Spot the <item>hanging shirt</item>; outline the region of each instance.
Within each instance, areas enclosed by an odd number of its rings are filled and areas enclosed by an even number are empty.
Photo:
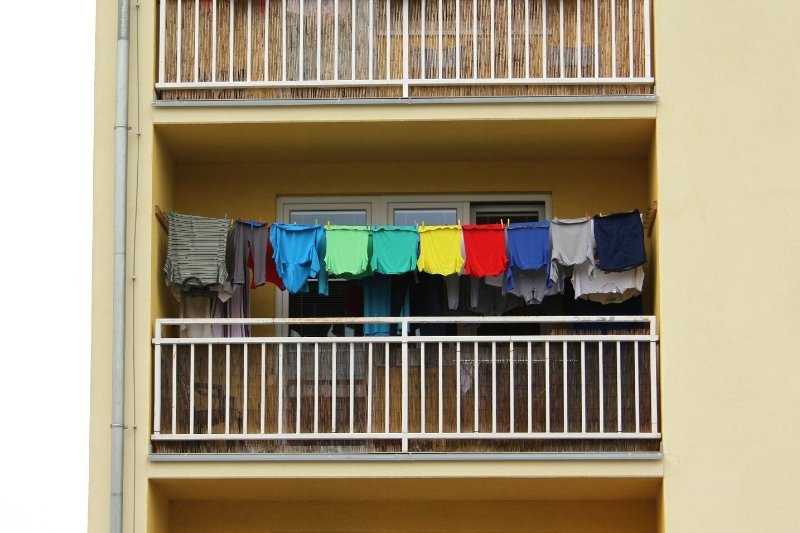
[[[363,289],[363,302],[364,318],[379,317],[386,317],[391,316],[392,282],[391,277],[380,275],[364,278],[361,282]],[[364,336],[387,336],[389,335],[393,325],[388,323],[365,323],[364,328]]]
[[[620,272],[636,268],[646,262],[646,257],[643,226],[641,216],[638,210],[624,213],[616,213],[605,216],[594,216],[594,234],[596,245],[597,267],[607,271]]]
[[[319,294],[327,294],[327,274],[324,263],[326,249],[324,232],[322,226],[318,225],[284,224],[275,223],[270,228],[270,239],[274,249],[273,256],[278,274],[281,278],[287,290],[292,294],[299,292],[306,288],[308,279],[316,276],[319,280]]]
[[[434,275],[421,272],[416,276],[416,281],[412,284],[409,290],[411,316],[420,317],[430,316],[437,317],[444,315],[447,303],[446,289],[444,277],[440,275]],[[445,335],[446,327],[444,323],[414,323],[410,334],[417,334],[425,336],[438,336]]]
[[[416,228],[412,226],[374,226],[372,230],[373,246],[370,264],[372,271],[383,274],[403,274],[416,269],[419,250],[419,235]]]
[[[325,228],[325,236],[327,243],[327,252],[325,258],[325,266],[329,275],[344,276],[351,278],[366,275],[369,271],[369,257],[370,229],[363,226],[331,226]]]
[[[549,229],[550,225],[549,221],[513,223],[507,226],[507,242],[509,266],[513,268],[529,270],[547,268],[550,262],[551,257]]]
[[[504,272],[508,263],[506,255],[505,232],[503,224],[483,224],[479,225],[462,225],[465,252],[466,256],[465,267],[465,273],[474,277],[496,276]]]
[[[462,229],[457,225],[450,226],[422,226],[418,227],[420,243],[420,252],[417,264],[418,270],[432,274],[448,275],[453,274],[459,274],[464,264],[464,260],[461,253]]]
[[[541,304],[545,297],[561,293],[561,287],[559,283],[551,283],[549,287],[546,269],[528,270],[513,269],[512,276],[514,287],[506,292],[523,298],[527,304]]]
[[[244,284],[245,268],[251,268],[252,276],[250,280],[250,288],[254,289],[266,283],[267,265],[267,245],[269,238],[268,225],[263,223],[237,220],[233,225],[228,244],[233,246],[233,250],[229,250],[231,261],[231,270],[232,282],[236,284]]]
[[[190,293],[182,294],[180,309],[180,318],[195,318],[206,319],[211,317],[211,306],[212,298],[208,293],[195,295]],[[212,328],[210,324],[182,324],[179,328],[180,337],[185,338],[207,338],[212,336]]]
[[[551,283],[557,282],[567,274],[564,268],[589,262],[590,266],[589,272],[592,273],[594,266],[594,238],[592,228],[592,219],[580,218],[576,219],[553,219],[550,224],[551,258],[551,269],[549,278]]]
[[[283,282],[278,274],[274,257],[274,250],[268,232],[267,235],[266,260],[266,281],[274,285],[281,290],[286,290]]]
[[[581,298],[605,304],[620,303],[640,294],[643,286],[644,272],[641,266],[622,272],[606,272],[597,268],[591,276],[589,270],[589,262],[575,266],[572,279],[575,294],[575,298]]]
[[[514,309],[526,305],[523,298],[513,294],[504,292],[502,288],[502,277],[493,279],[488,277],[483,279],[471,278],[471,311],[478,313],[485,316],[500,316]]]
[[[545,278],[549,278],[551,256],[549,226],[549,221],[513,223],[507,226],[507,244],[509,265],[506,274],[506,290],[514,292],[517,277],[511,271],[529,271],[542,270],[547,272]],[[529,283],[526,288],[520,290],[527,294],[531,287]],[[533,274],[525,274],[523,279],[530,280]]]

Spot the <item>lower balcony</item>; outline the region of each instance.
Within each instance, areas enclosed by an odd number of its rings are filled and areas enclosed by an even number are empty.
[[[446,317],[295,319],[158,319],[154,340],[154,400],[152,446],[154,453],[171,454],[316,454],[339,455],[379,453],[554,453],[651,452],[660,450],[658,395],[658,340],[655,316],[527,316],[523,317]],[[177,332],[190,326],[219,325],[249,325],[249,337],[180,337]],[[390,323],[391,336],[360,336],[364,323]],[[323,336],[300,336],[299,331],[326,332]],[[430,335],[431,326],[448,333]]]

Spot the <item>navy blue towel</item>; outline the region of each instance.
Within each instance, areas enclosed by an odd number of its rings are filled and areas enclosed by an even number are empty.
[[[643,226],[641,216],[638,210],[624,213],[616,213],[605,216],[594,216],[594,229],[597,267],[605,271],[620,272],[632,269],[645,263],[646,257]]]

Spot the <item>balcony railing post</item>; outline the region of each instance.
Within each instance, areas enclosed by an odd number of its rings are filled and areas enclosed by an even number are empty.
[[[154,406],[153,421],[153,431],[154,435],[160,434],[161,418],[161,363],[162,359],[161,354],[161,326],[158,320],[155,329],[155,340],[156,338],[155,350],[153,374],[154,378],[153,397]]]
[[[643,17],[644,39],[644,48],[645,46],[644,56],[645,64],[643,76],[648,78],[652,77],[651,64],[651,18],[650,11],[651,7],[650,4],[651,0],[644,0],[644,13]]]
[[[161,0],[159,7],[159,47],[158,58],[159,62],[158,79],[160,83],[166,82],[165,76],[166,66],[166,39],[167,41],[166,32],[166,8],[167,0]]]
[[[409,324],[407,320],[401,321],[401,335],[402,339],[401,350],[402,366],[401,391],[401,419],[402,425],[401,429],[402,433],[402,451],[407,453],[408,449],[409,415],[408,410],[409,395],[408,384],[409,376],[408,353],[408,334]]]
[[[651,433],[656,434],[659,432],[658,412],[658,351],[658,344],[655,339],[656,333],[656,320],[654,316],[650,320],[650,334],[651,338],[649,354],[650,358],[650,392],[651,396],[650,400],[651,416]],[[648,0],[644,3],[647,4]]]
[[[403,31],[403,71],[402,94],[403,98],[409,98],[409,0],[403,0]],[[404,322],[401,327],[406,328],[407,323]]]

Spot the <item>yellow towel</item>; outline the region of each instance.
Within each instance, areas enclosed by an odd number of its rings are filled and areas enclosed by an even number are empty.
[[[446,275],[459,274],[464,264],[464,260],[462,256],[462,230],[460,225],[452,225],[450,226],[422,226],[418,228],[420,239],[420,252],[417,264],[418,270],[428,273]]]

